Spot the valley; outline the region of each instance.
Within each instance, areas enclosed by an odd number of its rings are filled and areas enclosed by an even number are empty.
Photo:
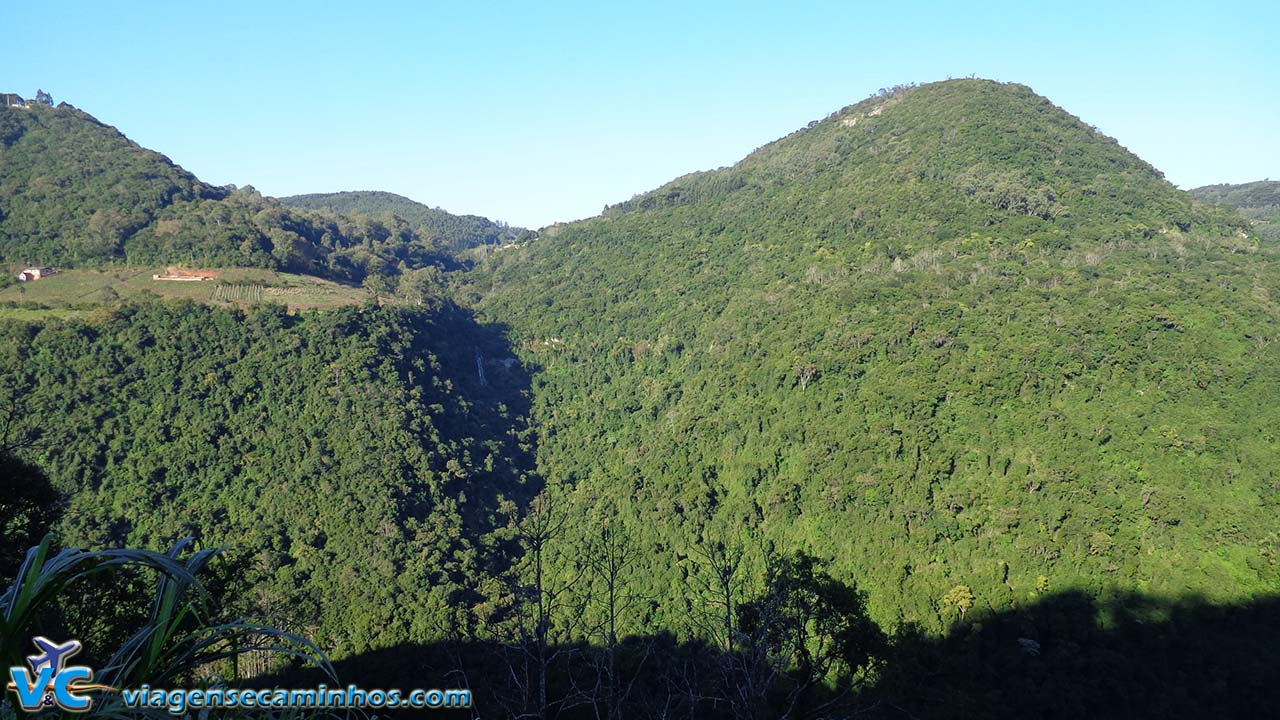
[[[1251,663],[1279,628],[1280,556],[1280,267],[1268,186],[1181,191],[1121,144],[1021,84],[968,79],[888,88],[765,145],[730,166],[683,176],[586,219],[533,232],[371,191],[271,199],[250,188],[213,187],[76,108],[0,109],[0,262],[57,266],[53,276],[0,285],[0,387],[8,462],[38,469],[60,501],[51,529],[60,544],[165,548],[182,538],[230,550],[211,586],[223,608],[308,638],[344,672],[367,678],[371,666],[468,678],[495,716],[773,717],[869,714],[873,717],[1228,715],[1275,699],[1274,671]],[[146,612],[125,602],[118,616],[74,630],[109,645]],[[170,267],[214,276],[199,282],[154,280]],[[263,671],[303,673],[285,661]]]

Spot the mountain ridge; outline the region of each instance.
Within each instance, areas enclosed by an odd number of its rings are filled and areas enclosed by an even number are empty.
[[[449,264],[447,244],[460,241],[442,232],[439,237],[422,237],[401,218],[348,218],[338,214],[291,208],[259,193],[252,187],[214,186],[200,180],[161,153],[139,146],[115,128],[65,103],[56,108],[30,104],[19,107],[0,107],[0,262],[89,267],[115,263],[262,267],[359,283],[369,276],[397,277],[402,271]]]
[[[482,216],[466,214],[456,215],[437,207],[431,207],[407,197],[386,191],[362,190],[327,193],[312,193],[281,197],[280,201],[287,206],[315,210],[326,210],[342,214],[356,213],[376,217],[388,213],[401,217],[423,233],[437,239],[452,250],[459,251],[482,245],[499,245],[515,241],[523,229],[510,227]]]
[[[1265,180],[1238,184],[1215,184],[1192,189],[1189,193],[1206,202],[1214,202],[1235,208],[1249,219],[1254,230],[1272,241],[1280,242],[1280,181]]]

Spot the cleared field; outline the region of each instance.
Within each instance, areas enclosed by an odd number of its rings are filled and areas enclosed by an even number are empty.
[[[14,284],[0,289],[0,318],[36,318],[50,315],[65,316],[89,310],[93,307],[148,297],[187,299],[212,305],[245,307],[261,303],[285,304],[291,310],[318,309],[362,303],[368,296],[367,290],[309,276],[246,268],[218,269],[216,279],[201,281],[173,281],[152,279],[154,274],[164,274],[164,267],[69,270],[39,280]]]

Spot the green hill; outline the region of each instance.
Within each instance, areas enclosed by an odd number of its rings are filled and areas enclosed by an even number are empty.
[[[499,245],[514,241],[521,230],[474,215],[455,215],[438,208],[433,208],[397,194],[380,191],[350,191],[346,192],[306,194],[286,197],[279,199],[285,206],[313,210],[324,210],[345,215],[360,215],[376,218],[393,215],[404,219],[422,235],[435,240],[453,250],[462,250],[481,245]]]
[[[1230,184],[1211,185],[1193,189],[1190,192],[1199,199],[1236,208],[1251,221],[1254,231],[1272,241],[1280,241],[1280,181],[1266,180],[1234,185]]]
[[[413,268],[445,263],[442,246],[415,233],[405,222],[393,218],[383,221],[296,210],[262,196],[251,188],[214,187],[202,182],[159,153],[139,147],[115,129],[70,106],[31,105],[24,107],[0,107],[0,262],[84,267],[113,263],[260,267],[358,281],[369,275],[397,276],[401,267]]]
[[[206,185],[161,154],[141,149],[111,127],[72,107],[54,108],[34,105],[22,108],[0,107],[0,232],[0,258],[9,262],[21,260],[65,263],[72,260],[115,256],[120,254],[122,241],[152,223],[162,210],[180,202],[218,201],[227,197],[229,190]]]
[[[699,538],[805,550],[831,560],[838,575],[866,587],[877,620],[940,629],[957,619],[953,587],[971,588],[976,615],[1007,612],[1049,591],[1081,590],[1098,597],[1123,590],[1234,601],[1278,587],[1275,520],[1280,504],[1276,439],[1280,274],[1273,248],[1243,234],[1244,221],[1232,211],[1198,203],[1117,143],[1023,86],[961,79],[881,93],[761,148],[730,168],[688,175],[519,249],[495,255],[471,276],[470,298],[488,318],[507,324],[538,372],[535,386],[539,468],[576,503],[575,518],[610,507],[646,555],[630,582],[651,603],[630,622],[680,628],[703,611],[683,590]]]

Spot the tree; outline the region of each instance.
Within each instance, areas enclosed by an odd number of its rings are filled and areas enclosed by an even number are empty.
[[[735,655],[739,674],[732,685],[736,692],[731,698],[742,717],[758,717],[765,708],[775,718],[802,717],[825,713],[848,696],[859,673],[868,668],[887,646],[883,633],[867,614],[865,594],[854,585],[838,581],[827,573],[824,562],[804,552],[782,556],[767,550],[764,594],[738,607],[740,647]],[[826,697],[820,697],[827,682],[834,682],[837,691]]]
[[[40,89],[35,96],[34,102],[52,107],[53,103],[53,99],[50,94]]]
[[[39,416],[39,408],[32,412],[32,400],[29,393],[29,388],[23,384],[15,382],[21,375],[16,373],[9,373],[4,383],[0,385],[0,458],[7,458],[17,451],[35,445],[39,438],[39,427],[32,421]]]
[[[569,516],[562,508],[560,498],[547,489],[531,500],[524,517],[518,517],[514,504],[508,504],[509,531],[518,542],[521,552],[521,562],[513,570],[509,578],[513,581],[514,645],[522,670],[510,664],[508,676],[519,690],[522,713],[546,719],[551,704],[548,690],[550,669],[562,651],[552,648],[551,638],[554,620],[560,616],[564,598],[581,577],[581,571],[574,572],[569,578],[557,581],[551,575],[552,553],[554,545],[563,539]],[[563,613],[570,625],[581,615],[581,611]],[[571,627],[565,629],[564,637],[571,636]],[[528,677],[531,664],[533,677]]]
[[[819,370],[816,365],[809,363],[798,363],[795,368],[795,375],[798,383],[802,391],[806,389],[809,384],[819,376]]]
[[[432,308],[438,308],[445,296],[444,276],[440,270],[432,265],[421,268],[407,271],[402,275],[396,289],[397,296],[412,304]]]
[[[314,248],[302,238],[295,233],[279,228],[274,228],[267,232],[271,245],[271,254],[278,262],[280,268],[293,272],[305,272],[311,269]]]
[[[734,645],[735,620],[736,608],[743,582],[739,572],[743,557],[743,549],[740,543],[728,545],[722,541],[704,538],[702,542],[694,548],[694,554],[702,559],[699,566],[690,577],[696,591],[695,603],[709,605],[718,611],[719,620],[711,620],[702,628],[707,636],[713,638],[728,652],[732,652]]]
[[[122,212],[112,209],[99,209],[94,212],[87,224],[87,232],[74,246],[79,250],[78,257],[87,260],[109,258],[119,253],[120,245],[128,231],[129,220]]]
[[[608,718],[621,718],[620,704],[622,699],[617,660],[618,650],[617,626],[621,615],[634,598],[634,594],[628,589],[626,573],[638,556],[637,547],[607,521],[601,524],[600,532],[586,547],[587,567],[592,579],[605,590],[600,596],[604,617],[603,631],[605,643],[605,704]]]
[[[967,613],[973,606],[976,599],[971,589],[965,585],[957,585],[950,590],[942,599],[944,607],[953,608],[958,611],[961,621],[963,621]]]

